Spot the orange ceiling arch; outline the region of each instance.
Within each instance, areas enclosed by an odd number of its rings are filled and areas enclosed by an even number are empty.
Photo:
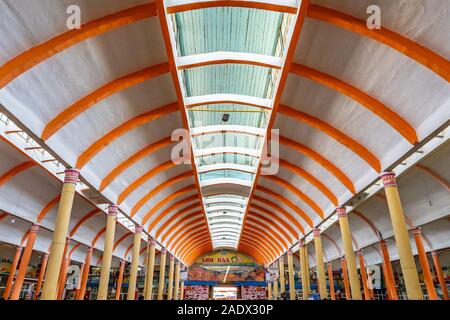
[[[310,18],[322,21],[375,40],[396,50],[428,68],[449,82],[450,82],[450,62],[441,56],[421,45],[397,33],[385,28],[371,30],[367,28],[366,21],[359,19],[347,14],[331,9],[317,5],[310,5],[308,9],[307,16]]]
[[[168,63],[161,63],[163,64],[156,65],[125,76],[115,80],[92,92],[65,109],[55,117],[51,121],[47,123],[42,132],[41,137],[44,141],[48,140],[51,137],[58,131],[82,113],[89,109],[100,101],[119,92],[143,82],[157,77],[168,72]]]
[[[147,203],[151,198],[164,189],[170,186],[179,182],[187,179],[193,177],[193,173],[192,170],[190,170],[167,180],[153,189],[139,200],[132,208],[131,211],[131,216],[133,216],[141,209],[143,205]]]
[[[322,209],[317,205],[317,203],[310,198],[305,194],[302,192],[297,188],[288,182],[276,176],[261,176],[264,178],[276,183],[277,184],[295,194],[298,198],[302,200],[314,211],[323,219],[324,217],[324,213]]]
[[[280,236],[277,232],[282,232],[278,231],[283,229],[279,228],[279,227],[274,230],[270,228],[268,228],[268,225],[260,221],[258,216],[252,215],[248,215],[246,222],[250,222],[255,225],[256,225],[263,230],[274,237],[279,242],[277,243],[281,243],[287,248],[289,247],[289,243]],[[277,225],[273,223],[269,225],[275,226]],[[289,241],[289,237],[286,237],[287,241]]]
[[[263,248],[267,251],[266,252],[271,254],[272,258],[279,256],[283,250],[281,249],[277,246],[272,243],[272,241],[257,233],[253,231],[249,231],[249,229],[248,228],[244,228],[241,234],[240,239],[246,239],[253,242],[258,239],[259,243],[257,244],[253,244],[254,246],[258,246]]]
[[[157,229],[156,230],[155,234],[155,238],[159,238],[159,237],[164,230],[169,226],[169,224],[176,220],[182,216],[187,214],[190,211],[194,209],[201,209],[199,203],[195,203],[177,212],[168,219],[165,222],[162,226]]]
[[[151,232],[158,223],[172,211],[179,207],[189,203],[189,202],[196,201],[192,206],[196,206],[201,207],[199,201],[199,197],[196,193],[175,203],[170,206],[162,212],[149,224],[148,228],[148,232]]]
[[[171,103],[137,116],[134,118],[122,124],[105,135],[94,143],[79,156],[77,160],[76,167],[79,169],[83,168],[89,160],[97,154],[116,139],[138,127],[160,118],[173,112],[177,111],[177,103]]]
[[[166,238],[177,228],[181,226],[182,224],[186,225],[185,222],[190,219],[194,217],[202,217],[203,211],[196,211],[191,213],[180,219],[166,231],[161,235],[161,243],[165,242]]]
[[[149,4],[141,5],[118,12],[92,21],[82,25],[80,29],[73,29],[55,37],[24,52],[15,57],[9,61],[0,68],[0,89],[19,76],[28,70],[56,54],[87,39],[137,21],[156,16],[156,10],[154,2]]]
[[[282,226],[286,228],[291,235],[291,239],[292,238],[296,240],[298,239],[298,234],[290,224],[282,218],[273,212],[265,208],[252,203],[251,205],[250,203],[250,210],[257,210],[263,213],[273,219],[268,221],[275,221],[279,222]],[[255,214],[260,215],[260,214],[256,212],[252,212]]]
[[[264,225],[262,225],[255,220],[248,217],[246,220],[245,231],[252,235],[256,234],[260,235],[266,239],[267,241],[273,245],[273,248],[275,248],[281,252],[283,252],[283,244],[287,249],[288,245],[281,237],[277,236],[270,230],[265,229]],[[247,222],[249,219],[252,223],[253,224],[248,224]]]
[[[260,191],[271,196],[273,198],[279,201],[280,201],[290,208],[295,212],[312,228],[314,227],[314,224],[311,218],[302,210],[289,200],[287,199],[275,192],[270,189],[258,185],[256,188],[257,191]]]
[[[254,201],[255,200],[271,207],[286,218],[304,235],[305,233],[303,226],[299,223],[297,219],[296,219],[287,211],[278,205],[266,199],[255,194],[253,197]]]
[[[189,227],[181,232],[179,237],[175,240],[171,246],[173,252],[176,252],[180,245],[183,246],[182,244],[186,245],[186,244],[190,243],[188,242],[183,243],[183,242],[187,237],[188,239],[192,236],[198,236],[203,233],[208,233],[209,235],[209,230],[207,226],[199,224],[197,224],[197,225]],[[168,248],[169,244],[167,244]]]
[[[183,257],[190,252],[190,249],[194,246],[198,246],[199,243],[206,243],[211,244],[211,241],[210,236],[208,232],[203,232],[194,236],[189,239],[189,240],[190,241],[185,243],[187,244],[181,247],[176,251],[180,257]]]
[[[204,238],[200,238],[194,242],[191,243],[183,249],[183,253],[180,251],[179,255],[181,259],[187,260],[188,257],[203,249],[207,248],[205,247],[212,248],[210,240],[208,238],[202,237]]]
[[[1,176],[0,177],[0,186],[4,185],[5,184],[10,181],[13,177],[22,172],[37,165],[34,161],[27,161],[25,162],[20,164],[14,167],[5,173]]]
[[[36,219],[37,223],[41,223],[42,221],[50,210],[52,209],[59,203],[60,199],[61,196],[59,195],[57,196],[46,204],[39,214]]]
[[[117,247],[118,247],[120,243],[124,241],[126,239],[134,235],[130,230],[129,232],[127,232],[115,242],[113,246],[113,251],[111,252],[114,252]]]
[[[106,226],[100,230],[96,235],[93,240],[91,246],[94,247],[95,247],[95,246],[97,242],[100,238],[106,231]]]
[[[140,150],[130,157],[121,163],[108,173],[102,180],[99,187],[99,191],[102,191],[123,172],[128,168],[146,156],[154,152],[171,144],[171,137],[166,137]]]
[[[281,228],[278,224],[273,221],[254,211],[250,211],[253,209],[251,207],[248,213],[248,219],[252,218],[253,217],[257,219],[261,223],[265,223],[266,226],[272,226],[272,227],[277,230],[275,231],[284,236],[284,238],[288,240],[289,241],[293,242],[297,240],[294,236],[293,234],[289,234]],[[278,221],[282,220],[277,217],[279,220],[276,221],[280,222]]]
[[[97,208],[96,208],[85,215],[72,229],[69,234],[69,237],[73,237],[80,227],[89,219],[99,213],[101,213],[101,210]]]
[[[310,158],[316,162],[328,171],[333,175],[353,194],[357,193],[356,192],[353,182],[338,168],[330,161],[325,158],[315,151],[308,147],[298,142],[285,137],[280,135],[279,140],[281,144],[294,150]]]
[[[285,160],[280,158],[279,161],[280,166],[285,168],[291,171],[297,175],[305,179],[306,180],[320,191],[335,205],[337,206],[338,205],[338,201],[336,195],[326,186],[319,180],[313,176],[305,170],[300,167]]]
[[[255,244],[255,240],[254,238],[249,236],[244,233],[242,233],[241,238],[240,236],[238,250],[241,250],[241,245],[244,245],[244,247],[252,248],[252,249],[257,251],[261,253],[266,259],[264,259],[268,261],[271,260],[275,260],[278,255],[270,248],[268,246],[265,242],[261,242],[257,244]]]
[[[203,226],[204,228],[204,225],[202,225],[202,222],[204,222],[204,218],[205,217],[201,216],[190,222],[188,228],[184,229],[183,232],[188,232],[199,227],[199,226]],[[179,240],[182,234],[178,233],[175,233],[170,236],[166,242],[166,246],[168,249],[170,245],[171,249],[172,247],[173,242],[177,237]]]
[[[378,174],[381,170],[381,164],[378,158],[370,151],[365,147],[353,139],[343,133],[329,124],[319,119],[307,114],[292,108],[285,105],[279,105],[279,112],[292,118],[305,123],[312,127],[317,129],[321,131],[329,136],[338,142],[351,150],[358,155],[374,169]]]
[[[176,191],[158,203],[158,204],[148,211],[142,219],[142,225],[146,224],[146,223],[158,210],[171,201],[175,199],[180,196],[184,195],[184,194],[193,190],[196,190],[196,185],[190,185],[188,186]]]
[[[327,74],[300,64],[292,64],[290,71],[296,75],[304,77],[341,93],[356,101],[370,111],[378,116],[386,122],[408,141],[412,146],[418,142],[418,138],[415,129],[404,119],[391,109],[378,100],[359,89],[345,82]]]

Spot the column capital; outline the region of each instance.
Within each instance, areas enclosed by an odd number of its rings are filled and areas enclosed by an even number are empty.
[[[107,215],[110,216],[117,216],[119,207],[116,205],[110,205],[108,208],[108,210]]]
[[[300,238],[298,245],[299,243],[299,248],[306,246],[305,245],[304,241],[301,239]]]
[[[30,228],[30,233],[37,233],[40,227],[40,224],[36,223],[33,223],[31,227]]]
[[[313,236],[316,237],[320,237],[321,231],[320,233],[320,229],[316,228],[314,229],[313,230]]]
[[[178,266],[181,266],[181,262],[177,260],[176,263]]]
[[[382,239],[379,241],[382,246],[387,246],[387,241],[384,239]]]
[[[382,172],[380,175],[381,178],[383,183],[384,188],[391,187],[397,187],[396,174],[393,172]]]
[[[438,257],[439,256],[439,252],[437,251],[432,251],[431,253],[433,257]]]
[[[150,239],[150,245],[152,246],[156,246],[156,240],[154,239]]]
[[[88,252],[93,252],[94,249],[91,245],[88,249]]]
[[[336,210],[338,217],[347,217],[346,207],[344,206],[338,206],[336,209]]]
[[[363,250],[361,249],[360,248],[357,252],[359,256],[363,256]]]
[[[289,249],[287,252],[287,255],[292,256],[293,253],[292,250]]]
[[[170,253],[169,259],[170,261],[174,261],[175,257],[171,254]]]
[[[80,172],[78,169],[72,168],[68,168],[70,169],[66,169],[65,172],[64,183],[70,183],[75,184],[78,182],[79,174],[80,176]]]
[[[421,227],[418,227],[414,228],[411,230],[413,235],[417,236],[421,236],[422,234]]]
[[[142,233],[143,229],[143,226],[139,225],[135,225],[135,233]]]
[[[164,248],[161,249],[161,254],[166,254],[167,250]]]

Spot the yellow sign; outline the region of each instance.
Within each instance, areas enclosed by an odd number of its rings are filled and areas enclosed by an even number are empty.
[[[230,265],[255,265],[255,262],[249,257],[241,253],[235,251],[227,250],[217,250],[202,256],[196,260],[194,264],[201,265],[225,265],[223,264]]]

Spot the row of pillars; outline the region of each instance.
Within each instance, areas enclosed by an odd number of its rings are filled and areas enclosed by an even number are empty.
[[[401,204],[395,174],[388,171],[381,176],[386,194],[395,240],[399,255],[400,264],[408,298],[412,300],[422,300],[423,296],[414,257],[410,243],[408,230]],[[344,256],[341,260],[341,266],[343,274],[345,295],[347,299],[360,300],[369,300],[373,299],[373,291],[368,284],[368,279],[365,269],[364,259],[362,250],[357,251],[360,266],[361,280],[358,274],[356,262],[348,219],[345,207],[338,207],[336,211],[338,215],[343,244]],[[318,280],[318,289],[321,299],[336,299],[331,262],[328,263],[328,277],[330,289],[328,293],[320,230],[315,228],[313,232]],[[421,267],[424,277],[427,292],[430,300],[435,300],[439,299],[434,285],[420,228],[414,228],[413,234]],[[388,299],[393,300],[398,300],[398,295],[386,241],[380,239],[380,244],[383,261],[382,265]],[[310,284],[307,247],[301,239],[299,243],[300,269],[303,297],[304,301],[308,299],[310,294]],[[449,300],[448,292],[437,252],[432,253],[434,265],[444,300]],[[289,288],[295,288],[293,260],[291,250],[287,252],[288,264]],[[279,260],[280,280],[280,293],[285,292],[284,265],[283,255]],[[278,280],[268,285],[269,298],[272,298],[272,289],[274,296],[278,297]],[[295,300],[295,290],[289,290],[291,300]]]
[[[41,300],[60,300],[63,296],[67,273],[70,262],[68,251],[70,239],[67,235],[75,191],[79,175],[79,171],[75,169],[67,169],[65,175],[52,242],[49,252],[43,255],[41,267],[33,299],[38,299],[42,288]],[[33,224],[28,233],[26,247],[17,247],[3,296],[4,299],[17,300],[20,294],[39,228],[39,224]],[[108,290],[113,250],[118,206],[112,205],[108,208],[105,238],[97,300],[106,300],[108,296]],[[143,226],[135,226],[130,274],[127,296],[128,301],[135,299],[140,250]],[[180,282],[180,273],[181,265],[179,261],[175,262],[175,258],[170,254],[169,261],[169,272],[168,299],[183,299],[184,282]],[[147,247],[144,299],[148,300],[152,299],[153,279],[155,263],[156,241],[151,239]],[[84,299],[91,263],[93,248],[89,247],[85,261],[81,264],[79,282],[77,287],[76,300]],[[158,291],[158,300],[162,300],[165,282],[166,249],[162,248],[161,252]],[[125,261],[121,260],[115,298],[119,300],[123,279]]]

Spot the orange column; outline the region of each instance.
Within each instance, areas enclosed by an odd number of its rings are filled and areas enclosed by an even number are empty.
[[[85,265],[83,271],[81,282],[80,290],[78,292],[77,296],[77,300],[84,300],[85,293],[87,284],[87,282],[90,270],[91,260],[93,252],[93,247],[89,247],[87,254],[85,258]]]
[[[16,300],[19,298],[23,283],[28,267],[29,262],[33,249],[36,238],[37,233],[39,229],[39,224],[33,224],[30,229],[28,235],[27,240],[27,244],[23,253],[18,272],[11,295],[10,300]]]
[[[43,256],[41,263],[41,267],[36,288],[34,295],[34,300],[37,300],[38,296],[39,296],[42,285],[44,278],[46,268],[49,255],[48,253],[45,253]]]
[[[362,284],[363,284],[364,296],[365,300],[371,300],[371,293],[369,289],[368,280],[365,265],[363,253],[363,251],[359,249],[358,254],[360,269]]]
[[[421,229],[420,227],[413,229],[413,234],[417,249],[418,253],[419,261],[421,266],[425,281],[428,294],[430,300],[439,300],[436,290],[434,286],[432,276],[429,265],[426,252],[423,243],[423,239]]]
[[[120,262],[120,268],[119,273],[116,290],[115,299],[115,300],[119,300],[120,298],[121,289],[122,285],[124,272],[125,266],[125,260],[121,259]]]
[[[330,288],[330,292],[331,300],[335,300],[335,292],[333,276],[332,262],[330,260],[328,263],[328,275]]]
[[[77,281],[76,288],[75,296],[75,300],[78,300],[78,296],[80,291],[81,285],[82,276],[84,271],[85,264],[83,262],[80,266],[80,269]]]
[[[443,274],[442,269],[439,258],[439,253],[434,251],[433,250],[432,255],[436,274],[438,278],[443,296],[443,300],[449,300],[449,297],[445,279]]]
[[[68,265],[69,265],[68,251],[70,243],[70,239],[68,238],[67,237],[64,250],[62,263],[61,264],[58,282],[58,287],[57,300],[61,300],[64,292],[65,282],[66,282]]]
[[[341,265],[343,276],[344,284],[344,288],[345,296],[347,300],[350,300],[351,297],[350,292],[349,277],[348,279],[347,265],[346,260],[343,256],[340,261],[341,261]]]
[[[13,282],[17,268],[20,258],[23,248],[24,247],[20,246],[16,248],[16,250],[15,255],[11,266],[10,273],[8,277],[5,289],[3,295],[3,297],[6,301],[8,299],[10,294]]]
[[[391,285],[390,280],[387,274],[386,265],[383,261],[382,266],[383,276],[385,283],[386,288],[386,292],[387,300],[393,300],[392,293]]]
[[[390,291],[390,298],[393,300],[398,300],[398,297],[392,267],[389,254],[386,240],[381,240],[380,242],[380,246],[382,251],[383,259],[386,270],[386,274],[385,279],[387,289]]]

